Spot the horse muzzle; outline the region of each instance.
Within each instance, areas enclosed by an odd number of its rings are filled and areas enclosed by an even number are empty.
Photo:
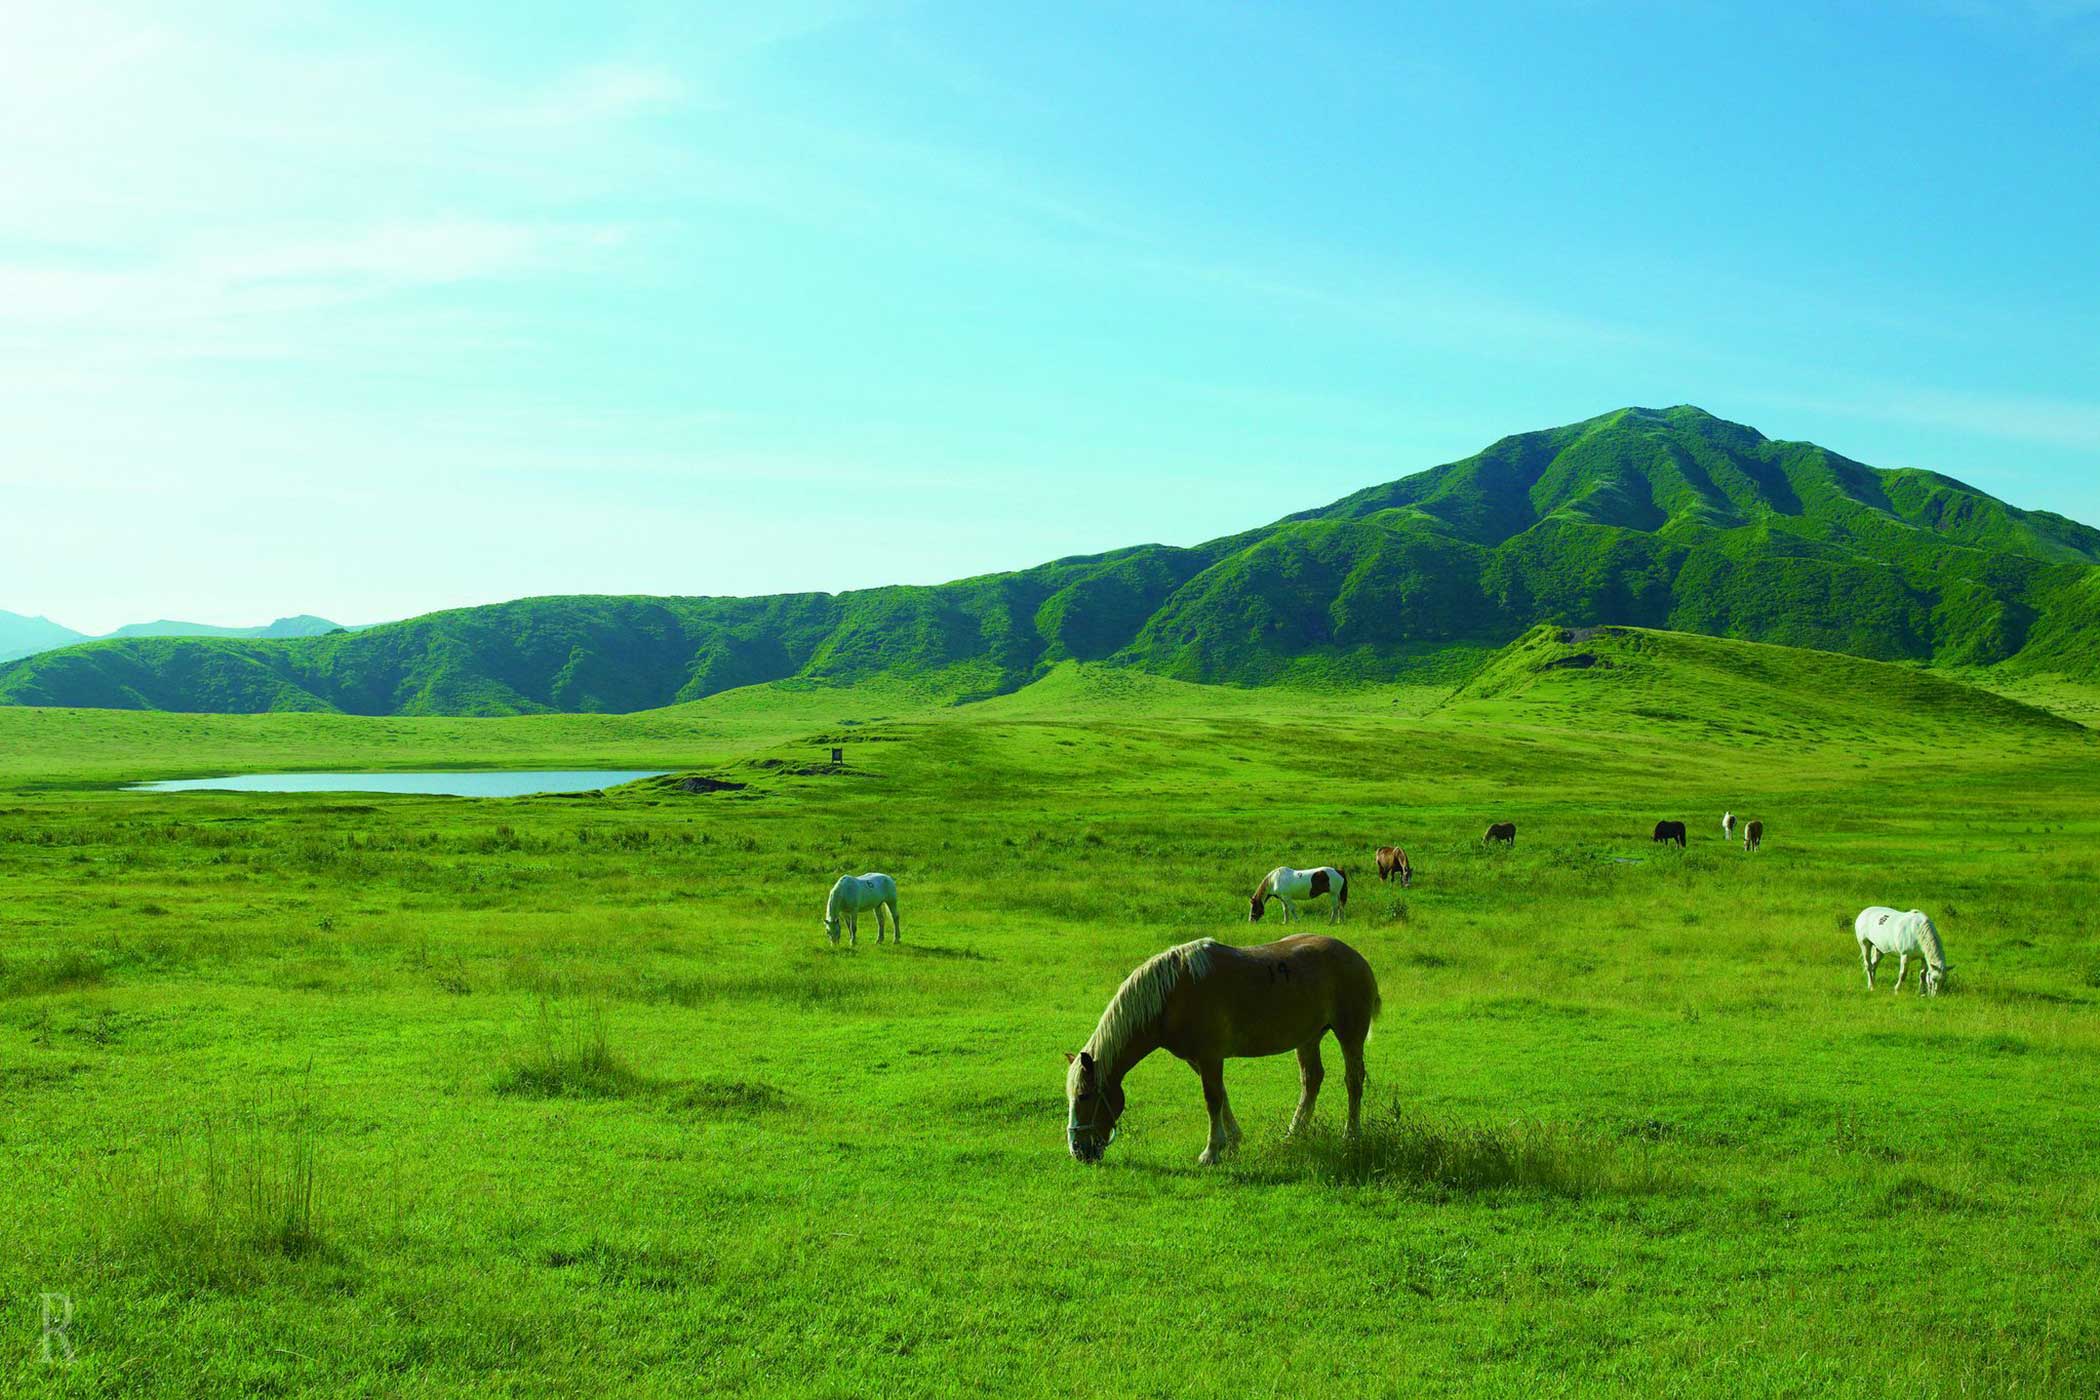
[[[1107,1148],[1115,1139],[1116,1131],[1112,1128],[1106,1138],[1083,1137],[1083,1130],[1076,1126],[1068,1125],[1067,1133],[1069,1150],[1074,1159],[1086,1165],[1094,1165],[1102,1161]]]

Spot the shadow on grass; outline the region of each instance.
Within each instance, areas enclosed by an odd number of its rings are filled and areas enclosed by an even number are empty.
[[[752,1115],[785,1111],[792,1105],[789,1096],[779,1089],[761,1081],[718,1079],[703,1079],[686,1083],[672,1091],[670,1103],[679,1109],[712,1114],[741,1114]]]
[[[982,962],[997,961],[993,957],[977,950],[968,948],[917,943],[906,944],[898,943],[895,950],[904,956],[945,960],[958,960]]]
[[[1353,1139],[1339,1128],[1316,1123],[1302,1133],[1243,1150],[1230,1169],[1237,1178],[1266,1183],[1311,1182],[1328,1186],[1378,1187],[1442,1198],[1509,1191],[1573,1198],[1658,1194],[1676,1185],[1645,1152],[1574,1127],[1534,1119],[1485,1125],[1414,1112],[1399,1105],[1366,1114],[1361,1133]]]

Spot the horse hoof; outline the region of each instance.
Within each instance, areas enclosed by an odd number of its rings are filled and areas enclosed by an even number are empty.
[[[1218,1165],[1223,1154],[1207,1148],[1198,1158],[1198,1164],[1206,1167]]]

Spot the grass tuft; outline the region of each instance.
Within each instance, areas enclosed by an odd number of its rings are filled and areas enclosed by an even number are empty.
[[[1645,1195],[1667,1190],[1671,1183],[1649,1158],[1591,1133],[1564,1125],[1529,1119],[1502,1124],[1479,1124],[1420,1113],[1398,1105],[1366,1114],[1360,1135],[1352,1138],[1338,1128],[1319,1124],[1247,1155],[1246,1168],[1264,1177],[1309,1180],[1331,1186],[1376,1186],[1443,1197],[1510,1191],[1576,1198],[1606,1195]]]
[[[164,1137],[150,1157],[110,1159],[94,1167],[93,1226],[98,1254],[131,1266],[146,1262],[158,1274],[220,1287],[248,1282],[271,1259],[297,1260],[325,1252],[327,1243],[321,1210],[324,1181],[317,1123],[309,1084],[282,1105],[262,1105],[204,1119],[196,1130]]]
[[[646,1087],[646,1081],[612,1048],[602,1005],[594,1005],[582,1016],[572,1020],[558,1015],[550,1001],[542,999],[533,1033],[511,1051],[507,1064],[493,1086],[496,1093],[514,1097],[606,1099],[629,1097]]]
[[[99,958],[86,952],[66,951],[42,957],[8,959],[0,957],[0,996],[30,995],[100,985],[107,980],[107,968]]]

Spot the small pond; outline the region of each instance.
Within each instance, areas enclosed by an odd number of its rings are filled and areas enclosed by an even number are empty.
[[[530,771],[446,771],[371,773],[337,772],[251,774],[210,778],[161,781],[131,785],[126,791],[158,792],[221,791],[276,793],[352,792],[356,793],[504,797],[592,791],[661,775],[667,770],[538,770]]]

